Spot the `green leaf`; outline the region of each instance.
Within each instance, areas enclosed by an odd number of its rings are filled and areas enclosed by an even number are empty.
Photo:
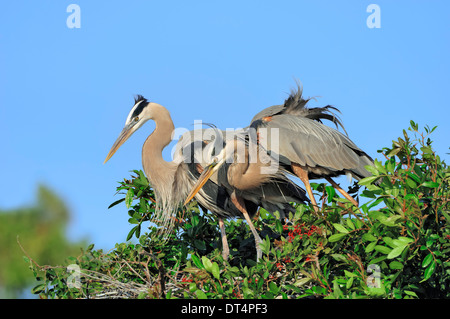
[[[408,176],[412,178],[415,182],[420,183],[420,180],[419,176],[418,176],[415,174],[411,172],[407,172]]]
[[[404,268],[403,263],[402,263],[398,261],[393,261],[389,264],[389,268],[393,270],[399,270]]]
[[[391,226],[392,227],[396,226],[400,227],[401,226],[397,225],[399,220],[403,218],[401,215],[393,215],[389,217],[385,219],[387,220],[381,221],[380,219],[380,222],[387,226]]]
[[[377,264],[385,260],[386,258],[386,256],[384,255],[379,257],[378,257],[372,260],[370,260],[370,264]]]
[[[348,263],[348,261],[347,256],[346,256],[342,254],[331,254],[331,255],[336,261]]]
[[[220,280],[220,270],[218,264],[215,262],[212,263],[212,267],[211,271],[214,277],[218,280]]]
[[[269,254],[270,252],[270,240],[268,236],[268,234],[265,239],[264,238],[260,244],[259,244],[264,254]]]
[[[389,253],[387,257],[388,259],[392,259],[397,257],[402,253],[406,246],[400,246],[392,249]]]
[[[430,188],[435,188],[439,187],[439,184],[437,182],[427,181],[423,183],[420,185]]]
[[[399,188],[395,187],[389,188],[385,187],[387,188],[384,188],[384,191],[388,194],[393,196],[391,197],[397,198],[397,197],[399,194]]]
[[[414,239],[413,239],[409,237],[398,237],[398,239],[399,241],[404,243],[406,244],[414,242]],[[394,242],[396,242],[395,239]]]
[[[249,271],[247,266],[245,266],[242,270],[246,277],[249,277]]]
[[[417,206],[418,204],[419,206],[419,199],[416,194],[407,194],[403,197],[407,200],[414,200]]]
[[[283,231],[283,227],[280,220],[278,218],[276,221],[276,230],[280,235]]]
[[[302,278],[298,280],[294,283],[294,286],[299,287],[303,285],[304,285],[312,280],[312,278],[310,277],[305,277],[303,278]]]
[[[384,225],[392,227],[397,226],[396,224],[397,220],[401,219],[403,217],[399,215],[391,215],[390,217],[386,217],[382,212],[378,211],[373,211],[369,213],[369,216],[376,219],[382,223]]]
[[[347,225],[350,229],[355,230],[355,226],[351,219],[349,218],[348,219],[347,217],[346,222]]]
[[[197,289],[196,283],[192,282],[189,284],[189,291],[191,292],[195,292]]]
[[[148,180],[142,170],[138,170],[140,171],[135,171],[135,173],[139,174],[139,178],[136,179],[135,182],[138,186],[142,186],[147,187],[148,185]]]
[[[387,174],[386,168],[383,166],[381,162],[376,159],[374,160],[374,164],[377,170],[382,173],[385,174]]]
[[[433,261],[433,262],[429,264],[429,266],[425,269],[424,276],[423,280],[419,281],[422,282],[428,280],[433,274],[435,270],[436,266],[437,263]]]
[[[134,195],[134,191],[133,188],[130,188],[127,193],[125,199],[125,203],[127,208],[130,208],[133,200]]]
[[[40,284],[31,289],[31,293],[34,294],[38,294],[43,291],[45,290],[46,286],[46,284]]]
[[[130,224],[139,224],[139,221],[134,218],[129,218],[128,221]]]
[[[382,192],[382,188],[379,187],[373,184],[369,184],[364,186],[368,189],[366,190],[368,190],[378,194],[381,194]]]
[[[207,297],[205,293],[202,290],[198,289],[195,292],[195,293],[198,299],[207,299]]]
[[[348,234],[349,232],[343,225],[335,223],[333,223],[333,225],[336,229],[337,230],[341,233],[343,233]]]
[[[112,203],[112,204],[108,206],[108,210],[109,209],[124,201],[125,199],[126,198],[122,198],[118,200]]]
[[[337,234],[331,235],[328,240],[330,242],[336,242],[342,239],[343,238],[348,234],[346,233],[339,233]]]
[[[406,184],[411,188],[416,188],[417,186],[417,184],[413,181],[415,180],[410,179],[406,179]]]
[[[350,289],[353,283],[354,279],[354,277],[350,277],[347,281],[346,285],[346,289]]]
[[[398,238],[400,239],[394,239],[393,241],[394,247],[404,247],[409,246],[407,245],[411,242],[408,242],[406,237],[400,237]],[[399,238],[405,238],[403,240],[401,239]]]
[[[433,152],[430,146],[424,146],[420,148],[423,153],[426,154],[433,154]]]
[[[412,291],[404,290],[405,294],[411,296],[418,298],[419,298],[416,293]]]
[[[392,238],[386,236],[382,238],[384,239],[383,240],[389,247],[394,248],[396,247]]]
[[[433,262],[433,257],[431,253],[430,253],[423,259],[422,263],[422,267],[424,268],[428,266],[431,262],[432,260]]]
[[[134,233],[138,230],[139,227],[140,229],[140,225],[136,225],[138,226],[133,227],[128,234],[126,240],[128,241],[132,238]],[[137,237],[139,237],[138,235]]]
[[[373,248],[377,251],[387,255],[388,254],[390,253],[392,249],[389,248],[385,246],[377,245]]]
[[[197,256],[193,254],[194,255],[191,255],[192,260],[197,267],[197,268],[202,269],[204,269],[204,267],[202,263],[199,258],[198,256],[197,258]]]
[[[328,203],[332,202],[332,200],[335,195],[335,191],[334,187],[330,186],[325,186],[325,189],[328,196]]]
[[[212,272],[212,263],[206,256],[202,256],[202,262],[205,269],[206,270],[209,272]]]
[[[371,234],[370,233],[366,233],[362,235],[363,240],[370,241],[372,242],[377,240],[377,238]]]
[[[379,176],[370,176],[365,178],[364,178],[359,181],[358,184],[364,186],[366,186],[370,184],[379,178]]]
[[[269,284],[269,288],[272,293],[276,295],[279,292],[280,288],[278,288],[276,284],[272,281]]]
[[[387,157],[392,157],[398,154],[401,150],[401,148],[399,147],[395,147],[386,154]]]
[[[371,173],[373,174],[371,175],[378,175],[379,172],[378,171],[375,167],[375,166],[370,165],[366,165],[365,168],[365,169]]]
[[[395,164],[396,164],[394,159],[392,157],[390,161],[389,159],[386,163],[387,165],[387,169],[392,175],[394,172],[395,168]]]
[[[377,241],[375,241],[371,242],[365,249],[365,252],[368,253],[369,253],[374,250],[375,247],[377,243]]]
[[[358,276],[354,273],[352,273],[346,270],[344,270],[345,275],[350,278],[351,277],[355,277]]]

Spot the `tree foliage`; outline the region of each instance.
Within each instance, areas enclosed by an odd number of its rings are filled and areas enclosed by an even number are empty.
[[[112,205],[124,202],[128,210],[131,229],[127,239],[136,238],[137,242],[119,244],[111,251],[94,250],[92,245],[77,257],[69,257],[65,266],[40,266],[30,260],[30,266],[36,275],[43,272],[34,291],[43,298],[421,298],[450,298],[450,255],[449,168],[433,150],[431,140],[428,136],[435,129],[425,128],[425,134],[419,133],[417,124],[411,121],[411,127],[390,146],[378,151],[386,158],[383,162],[376,160],[374,166],[369,168],[372,175],[354,184],[349,191],[357,196],[359,187],[364,187],[360,194],[365,202],[357,209],[346,199],[340,197],[330,185],[318,183],[312,185],[321,199],[322,207],[317,216],[311,206],[297,205],[296,212],[282,222],[262,209],[254,222],[262,238],[263,259],[257,262],[253,238],[245,222],[239,219],[225,221],[231,253],[229,261],[222,260],[220,234],[216,218],[210,214],[203,214],[194,203],[180,212],[174,232],[165,240],[156,236],[157,226],[149,223],[154,212],[153,193],[142,171],[134,171],[131,179],[125,179],[117,189],[124,196]],[[67,272],[67,265],[76,265],[79,270],[75,277],[79,285],[73,285],[74,273]]]
[[[47,187],[40,185],[37,191],[37,203],[32,206],[0,212],[0,228],[1,232],[0,241],[1,252],[0,257],[0,297],[6,297],[11,298],[19,296],[25,288],[29,287],[35,283],[35,279],[23,261],[23,254],[21,247],[44,263],[62,263],[67,255],[75,253],[81,243],[70,243],[65,236],[66,228],[70,215],[69,211],[63,201]]]

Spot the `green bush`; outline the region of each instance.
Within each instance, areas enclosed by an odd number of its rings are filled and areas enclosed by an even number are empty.
[[[450,172],[447,166],[432,149],[432,142],[428,136],[434,129],[425,128],[426,135],[419,134],[417,124],[411,121],[409,132],[403,130],[403,137],[393,142],[392,147],[379,150],[386,159],[383,163],[376,160],[374,166],[369,168],[373,175],[354,184],[348,192],[358,194],[359,187],[365,187],[360,193],[363,204],[357,209],[347,200],[340,197],[330,185],[313,183],[314,191],[321,196],[322,208],[317,217],[310,206],[299,205],[287,220],[281,221],[261,209],[259,218],[253,221],[262,238],[263,258],[257,264],[253,236],[242,219],[225,221],[232,256],[227,263],[222,259],[220,234],[216,217],[202,213],[194,202],[180,214],[174,232],[165,239],[155,236],[158,228],[150,223],[154,209],[152,190],[142,171],[135,171],[131,179],[121,182],[118,191],[125,196],[111,206],[125,202],[132,227],[127,239],[135,238],[136,243],[120,243],[110,252],[94,250],[92,244],[77,257],[69,257],[65,266],[40,266],[34,261],[28,261],[40,284],[32,290],[43,298],[333,298],[446,298],[450,296],[450,239],[449,184]],[[78,272],[67,271],[68,265],[74,265]]]

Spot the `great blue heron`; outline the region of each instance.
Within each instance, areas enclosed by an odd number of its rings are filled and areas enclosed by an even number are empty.
[[[149,101],[142,96],[138,95],[125,123],[125,126],[109,152],[104,162],[105,164],[126,140],[147,121],[151,119],[155,121],[156,126],[154,131],[146,140],[142,149],[142,160],[143,168],[154,190],[156,199],[155,220],[158,220],[166,231],[170,231],[177,212],[182,205],[203,170],[204,165],[211,162],[212,156],[206,148],[213,141],[203,134],[197,134],[193,131],[185,133],[177,143],[173,161],[164,160],[162,154],[163,149],[171,142],[173,133],[175,128],[169,112],[166,108],[159,104]],[[232,217],[244,217],[249,224],[258,245],[260,240],[250,219],[257,211],[259,205],[272,212],[279,211],[281,214],[290,210],[289,201],[302,202],[307,199],[305,191],[290,181],[281,170],[274,174],[271,182],[254,189],[250,192],[230,193],[227,188],[215,182],[214,176],[195,197],[201,207],[217,215],[222,236],[223,254],[224,259],[228,259],[229,251],[224,227],[223,218]],[[223,139],[214,139],[214,149],[219,147],[219,143],[225,143],[229,140],[236,141],[245,137],[245,133],[238,131]],[[257,244],[258,259],[261,257],[261,250]]]
[[[331,106],[312,108],[305,107],[309,100],[302,97],[302,90],[299,85],[297,92],[293,90],[283,105],[277,105],[269,107],[261,111],[252,119],[250,127],[257,132],[253,136],[259,136],[260,131],[265,130],[265,150],[279,159],[280,166],[290,173],[299,177],[305,185],[307,191],[316,213],[318,209],[309,181],[311,179],[324,178],[328,181],[346,198],[358,207],[358,202],[330,178],[341,175],[360,179],[371,175],[365,168],[366,165],[373,165],[373,159],[354,144],[348,137],[337,130],[325,125],[320,121],[324,119],[332,121],[337,126],[341,126],[345,130],[341,122],[331,110],[340,111]],[[216,156],[211,164],[207,166],[189,195],[188,199],[195,195],[205,181],[225,164],[229,157],[225,148]],[[254,171],[258,171],[261,163],[246,163]],[[241,181],[247,178],[254,179],[254,176],[241,176]],[[278,138],[271,138],[275,131]],[[228,181],[233,180],[234,176],[228,176]],[[240,185],[232,185],[238,189]],[[258,139],[256,143],[261,144]]]
[[[251,220],[257,211],[258,207],[262,207],[272,214],[279,213],[279,217],[283,219],[288,216],[289,212],[295,212],[290,202],[303,203],[308,200],[303,189],[296,185],[286,177],[283,171],[278,170],[256,181],[252,181],[251,185],[256,182],[257,186],[244,189],[237,192],[224,182],[222,171],[212,175],[207,181],[196,198],[199,205],[204,211],[208,210],[218,217],[222,240],[222,254],[225,260],[229,257],[229,248],[224,226],[223,218],[244,217],[248,223],[255,239],[257,254],[257,259],[261,258],[262,252],[259,246],[261,240]],[[215,129],[190,131],[181,136],[176,146],[174,158],[183,158],[186,163],[179,167],[183,171],[187,171],[193,185],[201,175],[206,165],[210,163],[213,157],[212,153],[228,145],[243,144],[243,155],[248,154],[248,149],[245,141],[248,137],[246,130],[222,131]],[[185,194],[190,190],[176,189]],[[245,170],[240,172],[246,174]]]

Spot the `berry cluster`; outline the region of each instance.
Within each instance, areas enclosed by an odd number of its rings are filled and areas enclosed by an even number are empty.
[[[183,278],[181,280],[182,283],[189,283],[193,281],[193,279],[190,279],[189,277],[189,279],[183,276]]]
[[[284,225],[282,230],[289,230],[288,237],[288,242],[292,242],[295,237],[303,238],[303,234],[309,237],[316,232],[318,232],[319,228],[317,226],[313,225],[309,228],[305,226],[305,223],[301,223],[303,224],[299,224],[292,226]]]
[[[282,261],[276,263],[276,267],[281,271],[284,267],[282,263],[281,262],[282,262],[286,264],[291,263],[292,261],[290,257],[287,257],[280,260]]]

